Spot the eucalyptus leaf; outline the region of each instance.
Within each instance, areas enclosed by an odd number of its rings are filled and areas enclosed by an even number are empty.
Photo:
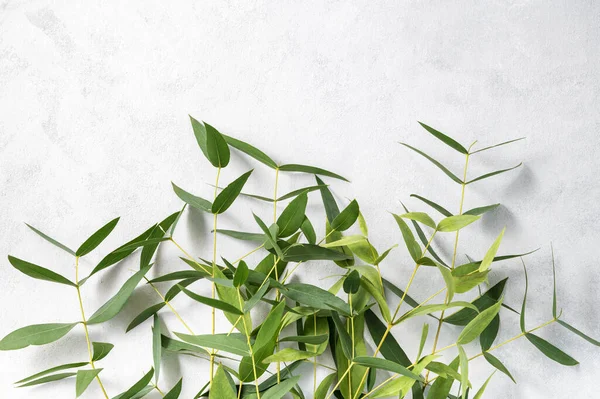
[[[455,182],[459,184],[463,184],[463,181],[454,174],[447,168],[439,162],[434,159],[425,153],[407,144],[401,142],[400,144],[416,152],[426,158],[441,170],[449,177]]]
[[[277,165],[276,162],[263,152],[257,148],[247,143],[224,134],[221,135],[229,145],[246,154],[264,164],[274,169],[277,169]]]
[[[410,196],[418,199],[425,203],[431,207],[436,210],[444,216],[449,217],[454,215],[446,209],[440,205],[426,198],[416,194],[411,194]]]
[[[75,256],[75,251],[72,250],[63,244],[52,238],[41,231],[30,225],[26,223],[27,227],[28,227],[37,234],[44,239],[57,247],[74,256]]]
[[[525,336],[529,341],[545,355],[549,358],[555,361],[560,364],[568,366],[574,366],[580,363],[579,362],[552,344],[545,340],[531,333],[526,333]]]
[[[483,355],[486,360],[494,367],[506,375],[516,384],[515,380],[511,374],[506,368],[501,361],[488,352],[483,352]]]
[[[356,200],[354,200],[336,216],[331,223],[332,230],[340,231],[344,231],[351,227],[356,221],[358,217],[359,213],[359,206]]]
[[[246,341],[232,334],[231,335],[225,334],[191,335],[180,333],[175,333],[179,338],[186,342],[203,347],[219,350],[241,356],[251,355]]]
[[[181,288],[182,291],[192,299],[198,302],[206,305],[223,311],[239,315],[243,315],[244,313],[234,306],[226,302],[220,300],[202,296],[194,293],[184,288]]]
[[[427,125],[421,122],[418,122],[422,127],[434,136],[447,145],[459,152],[465,155],[469,153],[468,150],[459,143],[450,137]]]
[[[117,217],[106,224],[89,237],[76,251],[76,257],[82,257],[86,255],[95,249],[113,230],[116,226],[120,218]]]
[[[455,215],[441,220],[437,226],[437,230],[441,232],[452,232],[457,231],[480,219],[480,216],[468,215]]]
[[[287,164],[279,166],[279,171],[290,172],[298,172],[311,174],[323,176],[330,177],[348,182],[349,180],[339,175],[320,168],[305,165],[295,164]]]
[[[287,205],[277,220],[277,224],[279,227],[278,237],[288,237],[297,231],[301,226],[304,221],[306,208],[308,200],[308,197],[306,191],[298,196]]]
[[[62,323],[40,324],[32,325],[15,330],[0,340],[0,350],[12,350],[21,349],[33,345],[44,345],[55,341],[61,338],[71,331],[79,322],[75,323]]]
[[[497,252],[505,232],[505,227],[503,229],[492,245],[486,253],[479,267],[479,271],[482,272],[486,270],[490,267]]]
[[[92,361],[96,362],[103,359],[104,358],[111,352],[114,347],[114,345],[110,343],[98,342],[92,342],[93,352]]]
[[[519,162],[519,164],[513,167],[496,171],[482,175],[476,178],[466,182],[467,185],[490,177],[510,171],[519,167],[523,164]]]
[[[132,399],[139,393],[146,388],[148,384],[152,379],[154,372],[153,368],[139,380],[132,386],[127,390],[113,399]]]
[[[470,322],[462,331],[456,341],[460,345],[464,345],[472,341],[479,336],[497,315],[501,307],[502,299],[500,299],[496,304],[487,309],[483,311]]]
[[[204,124],[206,135],[206,152],[208,160],[214,167],[223,168],[228,165],[230,158],[230,151],[227,143],[219,131],[212,126],[205,122]]]
[[[233,203],[240,193],[243,187],[254,170],[250,170],[242,175],[232,182],[219,193],[215,199],[211,207],[212,213],[216,214],[220,214],[226,211]]]
[[[500,206],[499,202],[498,204],[494,204],[486,206],[473,208],[463,213],[465,215],[475,215],[475,216],[484,214],[494,210]]]
[[[14,268],[31,277],[37,279],[73,286],[77,285],[61,275],[50,270],[34,264],[9,255],[8,258],[9,261]]]
[[[163,399],[178,399],[181,393],[182,389],[182,383],[183,379],[180,379],[170,391],[166,393]]]
[[[91,369],[89,370],[81,370],[77,371],[76,380],[76,398],[82,395],[90,384],[103,369]]]
[[[88,365],[90,362],[79,362],[77,363],[73,363],[65,364],[53,367],[34,374],[18,381],[13,384],[23,384],[36,379],[55,372],[69,369],[82,367]]]
[[[186,191],[179,187],[174,183],[172,181],[172,186],[175,193],[181,200],[193,207],[202,211],[207,212],[212,212],[212,206],[211,202],[200,197],[194,195]]]

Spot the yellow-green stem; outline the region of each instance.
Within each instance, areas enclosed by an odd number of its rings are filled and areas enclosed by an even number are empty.
[[[80,257],[76,256],[75,261],[75,274],[76,288],[82,321],[84,329],[90,362],[92,369],[96,369],[94,364],[92,346],[88,329],[87,324],[81,293],[79,282],[79,258]],[[105,398],[110,399],[107,393],[99,375],[95,376]]]
[[[218,214],[214,212],[213,221],[213,249],[212,268],[211,275],[214,279],[214,274],[216,266],[217,246],[217,218]],[[212,386],[213,379],[214,373],[214,362],[215,352],[213,348],[210,355],[210,385]],[[215,309],[213,306],[211,313],[211,334],[214,335],[215,333],[215,328],[216,320],[215,313]],[[218,192],[219,179],[221,170],[221,167],[218,167],[216,177],[215,187],[214,194],[214,199],[216,199]],[[216,287],[214,281],[211,285],[212,298],[215,299],[216,295],[215,296]]]
[[[175,309],[172,305],[162,294],[152,282],[150,282],[144,275],[144,278],[147,282],[154,290],[159,296],[161,299],[176,317],[186,329],[190,334],[194,335],[194,333],[187,323],[185,322],[181,316]]]
[[[244,316],[242,316],[244,327],[244,331],[247,338],[247,343],[251,357],[252,364],[256,390],[257,399],[260,399],[260,394],[258,378],[254,353],[251,342],[250,337],[251,332],[251,328],[249,329]],[[241,293],[239,288],[237,289],[239,304],[240,308],[243,308]],[[242,382],[240,380],[240,387],[242,386]]]

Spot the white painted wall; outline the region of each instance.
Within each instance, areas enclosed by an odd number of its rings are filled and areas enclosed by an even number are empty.
[[[600,314],[597,309],[600,274],[597,257],[600,187],[597,174],[600,169],[598,48],[600,5],[590,1],[319,2],[265,1],[243,2],[93,2],[3,1],[0,5],[0,245],[2,277],[0,281],[0,336],[27,324],[79,320],[75,291],[63,286],[32,280],[10,267],[4,255],[14,254],[73,277],[73,260],[26,229],[26,221],[75,247],[104,222],[121,215],[119,227],[81,266],[88,271],[106,253],[181,205],[170,189],[170,180],[209,197],[215,171],[203,158],[193,138],[187,113],[210,122],[225,132],[258,145],[278,161],[315,164],[348,175],[353,184],[331,183],[340,200],[357,197],[370,226],[375,243],[380,249],[401,241],[390,211],[400,211],[400,200],[415,209],[425,209],[408,194],[421,193],[457,210],[460,189],[419,156],[396,144],[403,140],[425,149],[459,172],[463,158],[424,132],[415,121],[424,120],[467,145],[477,138],[482,146],[525,135],[528,140],[472,158],[471,176],[525,161],[520,170],[468,188],[466,207],[501,201],[503,207],[466,232],[459,248],[461,262],[466,253],[478,258],[504,225],[508,229],[501,253],[542,249],[528,259],[530,274],[529,327],[549,319],[551,304],[550,242],[556,249],[559,302],[565,318],[591,334],[600,335]],[[540,332],[580,361],[580,367],[564,368],[543,357],[523,339],[496,352],[520,382],[517,386],[499,374],[491,382],[487,398],[595,397],[600,350],[554,326]],[[93,340],[115,342],[116,350],[101,364],[108,391],[116,396],[151,366],[150,328],[147,323],[125,336],[124,327],[137,312],[158,299],[149,287],[141,287],[123,313],[112,321],[92,329]],[[14,398],[74,397],[73,380],[42,388],[15,390],[11,383],[42,368],[87,358],[83,333],[79,326],[67,338],[50,345],[0,353],[0,396]],[[207,367],[203,361],[166,357],[161,385],[165,389],[187,374],[184,398],[190,398],[202,384]],[[114,293],[135,266],[133,258],[85,286],[84,299],[88,315]],[[185,216],[176,237],[194,254],[208,256],[210,219],[193,211]],[[237,156],[222,178],[227,182],[251,167],[258,167],[249,185],[253,192],[272,192],[273,172]],[[518,260],[498,264],[491,276],[492,283],[509,274],[507,302],[518,308],[523,291],[522,270]],[[224,228],[253,228],[250,209],[268,218],[268,207],[246,200],[220,219]],[[412,267],[403,247],[383,267],[385,275],[405,283]],[[180,297],[174,303],[199,333],[209,331],[207,314]],[[412,292],[423,300],[441,282],[431,270],[419,274]],[[422,320],[396,332],[411,357],[415,355]],[[326,264],[303,266],[298,278],[312,282],[340,270]],[[164,247],[157,262],[160,272],[182,269],[175,248]],[[286,175],[281,179],[280,192],[312,183],[312,178]],[[505,312],[501,340],[519,333],[517,317]],[[472,380],[478,387],[492,370],[479,360],[472,367]],[[221,239],[219,253],[237,255],[252,248]],[[162,319],[173,330],[182,331],[176,320],[165,311]],[[84,398],[100,397],[94,383]],[[195,290],[207,294],[208,285],[200,283]],[[305,384],[310,387],[310,369],[305,369]],[[313,210],[318,209],[318,196],[312,196]]]

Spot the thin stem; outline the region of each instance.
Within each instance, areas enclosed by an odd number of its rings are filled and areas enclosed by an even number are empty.
[[[214,279],[214,275],[216,267],[217,243],[217,218],[218,214],[214,212],[213,223],[213,247],[212,270],[211,275]],[[214,372],[214,358],[215,352],[212,348],[210,356],[210,383],[212,388]],[[211,334],[214,335],[215,333],[215,328],[216,320],[215,313],[215,309],[213,306],[211,313]],[[218,167],[216,177],[214,195],[214,199],[216,199],[218,192],[219,179],[221,170],[221,167]],[[216,295],[215,294],[216,288],[214,280],[211,285],[212,298],[215,299]]]
[[[209,270],[203,265],[197,262],[193,256],[191,255],[185,250],[171,237],[169,240],[190,260],[196,264],[199,268],[205,272],[210,275],[213,273]]]
[[[244,255],[233,262],[233,264],[237,264],[238,263],[242,260],[259,250],[264,247],[264,243],[262,244]]]
[[[317,385],[317,355],[315,355],[313,363],[313,383],[314,395],[316,395]],[[313,322],[314,332],[313,330],[315,337],[317,334],[317,317],[315,312],[313,315]]]
[[[354,363],[350,363],[350,365],[344,373],[338,380],[338,381],[331,391],[326,397],[325,399],[329,399],[334,393],[346,376],[350,371]]]
[[[251,342],[250,337],[251,332],[248,328],[245,317],[242,316],[244,327],[245,334],[247,338],[247,343],[251,357],[252,364],[257,396],[257,399],[260,399],[260,394],[258,378],[254,353]],[[240,308],[243,308],[241,293],[239,288],[237,289],[239,304]],[[243,384],[240,380],[240,386]]]
[[[158,391],[161,395],[162,396],[163,396],[164,398],[165,394],[158,386],[158,385],[153,383],[152,386],[153,384],[154,389]]]
[[[194,335],[194,333],[187,323],[185,322],[181,316],[175,309],[171,304],[161,293],[153,283],[151,282],[144,276],[144,278],[147,282],[152,287],[162,300],[181,323],[186,329],[190,334]]]
[[[461,195],[459,207],[459,215],[462,215],[464,203],[465,193],[465,189],[467,178],[467,173],[469,161],[469,152],[465,156],[465,165],[463,171],[463,182],[461,185]],[[439,339],[445,311],[444,309],[441,313],[437,328],[435,337],[432,349],[432,353],[435,353]],[[458,245],[459,239],[459,234],[460,230],[456,230],[451,266],[452,271],[455,266]],[[425,383],[426,385],[430,372],[429,370],[428,370],[425,377]],[[449,298],[449,293],[446,294],[445,304]],[[474,145],[474,142],[469,149]]]
[[[92,346],[87,325],[87,322],[84,309],[81,293],[79,282],[79,258],[80,257],[76,256],[75,261],[75,280],[77,283],[76,288],[82,321],[83,327],[84,327],[85,335],[91,367],[95,370],[95,363],[94,365]],[[102,391],[105,398],[110,399],[107,393],[99,375],[100,374],[96,375],[96,379]]]

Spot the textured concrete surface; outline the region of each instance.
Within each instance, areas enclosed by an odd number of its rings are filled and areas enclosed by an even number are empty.
[[[566,319],[590,334],[600,335],[598,246],[600,145],[599,76],[600,5],[593,1],[315,2],[271,1],[233,2],[96,2],[0,1],[0,235],[0,321],[0,336],[27,324],[79,320],[76,294],[67,287],[29,279],[8,265],[5,255],[11,253],[73,277],[73,260],[27,230],[27,221],[75,248],[97,227],[116,216],[123,218],[112,236],[81,263],[86,272],[106,253],[181,205],[170,189],[170,181],[209,197],[215,170],[203,159],[189,127],[188,113],[264,149],[278,161],[315,164],[349,176],[351,185],[330,181],[341,203],[357,197],[370,226],[374,242],[380,249],[401,241],[390,211],[400,211],[400,200],[414,209],[426,209],[408,195],[421,193],[457,211],[460,189],[424,159],[397,144],[401,140],[425,149],[459,173],[464,159],[423,131],[415,122],[422,119],[467,145],[475,139],[483,146],[525,135],[528,140],[472,157],[470,177],[525,161],[519,170],[467,188],[466,208],[500,201],[503,206],[460,237],[459,261],[481,256],[503,225],[508,227],[502,254],[542,248],[527,259],[530,273],[529,328],[550,319],[551,299],[550,242],[556,250],[559,303]],[[488,388],[487,398],[596,397],[600,350],[555,326],[539,331],[581,362],[580,367],[564,368],[543,357],[523,339],[496,352],[517,379],[518,385],[497,373]],[[110,322],[92,329],[93,340],[115,342],[115,351],[100,364],[109,394],[116,395],[152,367],[150,329],[148,323],[125,335],[124,328],[135,314],[158,299],[148,287],[140,287],[122,314]],[[17,398],[74,397],[73,380],[40,388],[14,390],[12,382],[46,367],[87,358],[82,328],[78,327],[67,337],[51,345],[0,354],[0,397]],[[166,357],[160,385],[165,389],[187,374],[184,398],[190,398],[202,384],[207,367],[203,360]],[[104,302],[136,267],[134,259],[102,274],[83,288],[88,315]],[[176,238],[195,255],[210,255],[210,218],[191,211],[184,217]],[[222,177],[227,182],[251,167],[257,168],[248,186],[251,191],[271,195],[273,172],[237,156]],[[522,267],[517,260],[496,265],[490,281],[510,276],[505,301],[518,308],[523,294]],[[271,211],[262,204],[245,200],[220,219],[221,227],[252,229],[251,209],[268,218]],[[406,281],[412,267],[405,249],[397,249],[383,266],[384,273],[398,283]],[[174,303],[197,332],[207,332],[208,312],[201,312],[180,297]],[[423,319],[395,331],[409,355],[415,356]],[[411,292],[424,299],[442,282],[431,269],[422,271]],[[329,265],[315,264],[301,268],[298,279],[331,284],[320,277],[340,271]],[[174,248],[164,246],[155,273],[182,268]],[[505,311],[500,341],[519,333],[517,316]],[[311,177],[286,175],[281,178],[280,192],[312,183]],[[479,359],[471,366],[472,380],[477,388],[492,370]],[[233,257],[252,248],[222,239],[219,252]],[[162,315],[171,330],[183,331],[168,311]],[[448,239],[437,242],[445,256],[451,250]],[[101,397],[94,382],[84,398]],[[317,219],[318,196],[311,196],[311,211]],[[311,387],[310,369],[305,369],[303,385]],[[197,284],[196,292],[208,293],[206,284]],[[227,321],[219,320],[219,330],[226,331]],[[466,349],[473,355],[479,350],[474,344]],[[444,334],[457,334],[458,330],[446,328]]]

